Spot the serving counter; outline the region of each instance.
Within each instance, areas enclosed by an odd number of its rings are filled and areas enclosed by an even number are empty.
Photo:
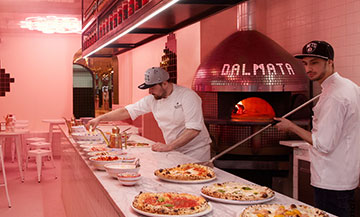
[[[107,172],[96,170],[69,134],[65,127],[61,125],[61,129],[66,140],[63,144],[61,177],[62,187],[62,197],[67,216],[72,217],[119,216],[143,216],[132,210],[131,205],[134,198],[140,192],[179,192],[190,193],[200,195],[200,191],[203,186],[218,182],[234,181],[246,183],[250,182],[214,167],[217,178],[211,182],[195,184],[185,184],[166,182],[159,179],[153,174],[156,169],[163,168],[173,167],[179,164],[194,162],[198,162],[187,156],[175,151],[169,152],[154,152],[148,147],[137,147],[129,148],[125,151],[130,155],[139,158],[141,166],[140,171],[142,178],[135,186],[122,186],[119,181],[109,176]],[[232,217],[239,216],[242,211],[247,205],[228,204],[212,201],[210,201],[214,210],[205,216],[222,217]],[[301,202],[276,192],[274,200],[267,203],[296,204],[304,204]],[[153,142],[143,137],[136,135],[131,135],[129,139],[138,142],[143,142],[152,144]]]

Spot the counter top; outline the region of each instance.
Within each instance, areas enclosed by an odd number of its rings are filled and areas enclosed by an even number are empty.
[[[154,152],[148,147],[137,147],[127,149],[128,154],[140,158],[141,167],[140,172],[143,178],[134,186],[123,186],[115,179],[109,176],[106,171],[100,171],[95,169],[87,158],[85,154],[81,152],[79,148],[71,137],[67,136],[67,137],[77,152],[83,159],[87,166],[92,172],[98,181],[103,187],[111,203],[118,207],[120,216],[142,216],[131,209],[131,204],[135,196],[142,192],[150,191],[151,192],[179,192],[190,193],[200,195],[200,191],[203,186],[218,182],[234,181],[246,183],[252,183],[217,168],[214,168],[217,178],[210,182],[198,184],[180,184],[162,181],[153,174],[156,169],[163,168],[173,167],[180,164],[198,161],[176,151],[168,152]],[[249,205],[240,205],[228,204],[211,201],[213,207],[213,211],[205,216],[223,217],[232,216],[239,216],[243,209]],[[274,200],[267,203],[296,204],[305,204],[301,202],[276,192]],[[138,135],[132,135],[129,139],[138,142],[145,142],[151,144],[154,142]],[[63,130],[65,135],[67,135],[67,129]]]
[[[311,145],[307,142],[303,140],[288,140],[286,141],[280,141],[279,144],[290,147],[297,148],[308,149]]]

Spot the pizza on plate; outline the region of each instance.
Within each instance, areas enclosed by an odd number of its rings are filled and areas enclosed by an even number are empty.
[[[171,168],[159,169],[154,172],[155,175],[161,178],[173,180],[204,180],[211,179],[215,178],[215,173],[212,168],[198,164],[192,163],[187,163],[189,164],[184,164]]]
[[[241,217],[281,217],[279,216],[288,217],[329,217],[329,215],[325,212],[319,209],[313,207],[302,205],[297,205],[293,204],[289,205],[273,204],[264,204],[260,205],[253,205],[248,207],[242,212]]]
[[[134,199],[132,204],[134,208],[145,212],[154,214],[171,215],[189,215],[199,213],[211,208],[208,203],[203,197],[190,194],[186,193],[164,192],[159,193],[145,192],[140,192]]]
[[[202,187],[201,191],[202,193],[211,197],[230,200],[243,201],[252,201],[263,200],[269,198],[274,197],[274,191],[267,187],[253,184],[246,184],[235,182],[226,182],[222,183],[214,183],[214,184]]]

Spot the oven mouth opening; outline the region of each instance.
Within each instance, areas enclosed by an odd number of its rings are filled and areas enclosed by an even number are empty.
[[[236,104],[233,108],[231,114],[231,119],[232,121],[249,122],[249,121],[256,122],[271,122],[275,116],[275,114],[274,110],[270,104],[265,100],[258,97],[250,97],[242,100],[237,103]]]

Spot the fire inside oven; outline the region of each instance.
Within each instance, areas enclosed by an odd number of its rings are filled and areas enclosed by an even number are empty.
[[[242,121],[263,122],[270,122],[275,117],[275,113],[273,108],[272,107],[268,102],[263,99],[256,97],[249,97],[238,102],[233,108],[231,114],[231,119],[234,121]]]

